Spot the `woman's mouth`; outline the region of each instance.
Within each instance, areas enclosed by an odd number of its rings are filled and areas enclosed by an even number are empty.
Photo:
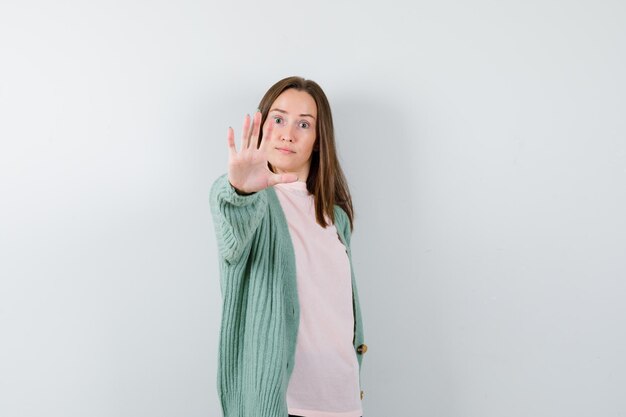
[[[296,153],[292,151],[284,148],[276,148],[278,151],[284,154],[289,154]]]

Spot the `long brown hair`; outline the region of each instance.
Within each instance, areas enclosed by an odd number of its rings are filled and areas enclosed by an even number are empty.
[[[262,114],[261,127],[265,122],[271,106],[281,93],[289,89],[294,89],[307,92],[314,100],[317,107],[316,140],[311,157],[311,163],[306,185],[309,192],[313,194],[317,221],[323,228],[328,226],[325,215],[335,223],[334,208],[335,204],[341,207],[348,216],[351,230],[353,230],[353,221],[354,213],[351,196],[345,176],[341,168],[337,157],[332,116],[330,106],[326,96],[322,89],[316,82],[295,76],[282,79],[269,88],[261,100],[258,107]],[[261,130],[257,146],[260,146],[263,132]],[[267,162],[271,171],[276,172],[269,162]]]

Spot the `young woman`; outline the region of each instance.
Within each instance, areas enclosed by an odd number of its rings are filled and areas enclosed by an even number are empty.
[[[367,348],[363,341],[363,330],[357,289],[351,262],[350,240],[353,224],[353,208],[348,186],[337,158],[331,112],[327,98],[317,83],[298,77],[290,77],[279,81],[266,92],[254,117],[245,116],[239,150],[236,149],[234,131],[229,127],[227,135],[229,154],[228,173],[219,177],[211,187],[210,200],[220,256],[220,281],[223,303],[218,366],[218,392],[225,417],[362,417],[360,373],[362,357]]]

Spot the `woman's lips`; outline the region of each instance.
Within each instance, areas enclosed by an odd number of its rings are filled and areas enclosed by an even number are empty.
[[[295,152],[282,148],[276,148],[278,151],[284,154],[288,154],[295,153]]]

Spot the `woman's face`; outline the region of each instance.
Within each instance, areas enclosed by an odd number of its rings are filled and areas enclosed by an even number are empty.
[[[272,104],[264,125],[264,133],[263,140],[269,140],[268,160],[274,168],[277,173],[297,173],[299,181],[306,181],[309,172],[311,157],[316,138],[317,107],[313,97],[306,92],[293,89],[288,89],[278,96]],[[274,124],[270,137],[266,136],[266,128],[269,122]]]

